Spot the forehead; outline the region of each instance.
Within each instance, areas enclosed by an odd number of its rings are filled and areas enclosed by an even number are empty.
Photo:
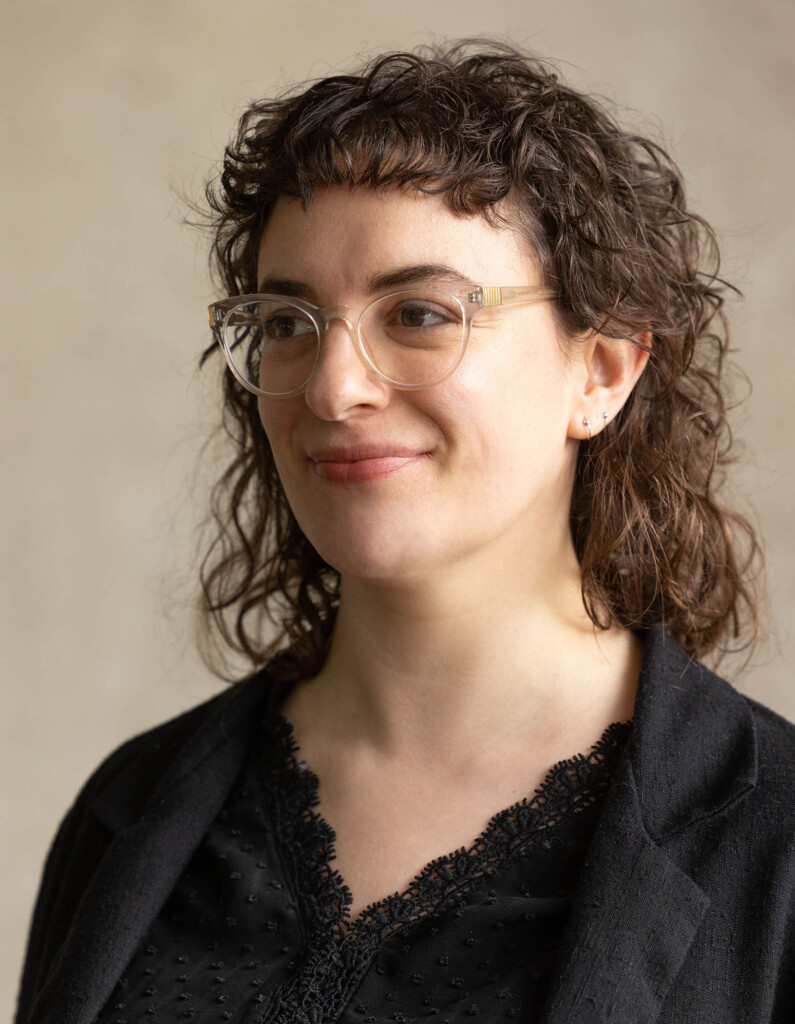
[[[413,190],[378,191],[360,188],[336,188],[319,191],[305,211],[297,200],[284,198],[277,202],[261,237],[257,278],[276,277],[308,282],[315,291],[361,291],[372,275],[419,264],[446,264],[474,283],[536,284],[536,267],[520,234],[509,226],[490,225],[481,215],[458,216],[449,209],[440,195],[426,195]]]

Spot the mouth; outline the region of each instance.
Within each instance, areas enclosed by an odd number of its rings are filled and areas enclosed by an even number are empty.
[[[344,449],[327,449],[310,454],[310,462],[316,475],[322,479],[332,483],[351,484],[367,482],[400,473],[424,460],[430,454],[423,450],[389,447],[359,447]]]

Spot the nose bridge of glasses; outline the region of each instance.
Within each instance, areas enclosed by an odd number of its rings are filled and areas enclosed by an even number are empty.
[[[319,318],[322,324],[324,333],[327,332],[332,321],[336,319],[341,320],[347,327],[351,335],[355,335],[356,327],[353,321],[351,307],[345,306],[335,306],[323,308],[319,312]]]

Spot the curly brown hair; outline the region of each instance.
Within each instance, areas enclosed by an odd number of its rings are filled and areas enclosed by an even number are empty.
[[[259,241],[277,199],[291,196],[309,205],[316,189],[334,186],[413,189],[442,196],[450,211],[504,224],[508,208],[532,245],[546,282],[560,291],[555,313],[572,339],[592,331],[631,339],[650,329],[654,352],[626,405],[608,428],[580,446],[571,510],[571,530],[581,567],[584,604],[596,626],[638,628],[661,624],[694,656],[752,645],[759,628],[753,569],[760,549],[748,520],[720,504],[715,493],[733,441],[727,424],[725,282],[720,279],[715,235],[705,220],[687,209],[680,172],[659,144],[622,129],[602,104],[564,85],[552,65],[499,42],[473,40],[378,56],[357,73],[330,77],[252,105],[243,113],[235,140],[226,148],[222,173],[206,189],[213,237],[210,267],[227,295],[254,293]],[[235,454],[213,492],[213,541],[202,565],[203,615],[227,646],[258,667],[283,648],[281,671],[311,677],[324,661],[339,599],[339,575],[313,548],[291,514],[258,413],[256,397],[224,374],[224,424]],[[218,351],[214,344],[203,353],[202,364]]]

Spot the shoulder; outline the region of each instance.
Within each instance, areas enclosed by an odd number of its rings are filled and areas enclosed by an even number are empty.
[[[251,720],[251,711],[268,693],[274,684],[265,669],[248,678],[228,686],[225,690],[161,723],[131,737],[110,752],[93,771],[77,795],[74,805],[76,809],[94,808],[110,825],[121,824],[121,818],[133,818],[140,814],[152,796],[175,771],[183,771],[190,767],[190,758],[179,767],[187,751],[194,750],[193,759],[197,761],[211,755],[222,743],[235,741],[244,735]]]
[[[748,830],[760,841],[790,856],[795,852],[795,802],[792,798],[795,787],[795,724],[765,704],[743,692],[738,685],[712,673],[705,672],[703,678],[705,686],[704,694],[711,698],[705,712],[718,718],[714,734],[713,756],[717,760],[725,750],[733,751],[725,765],[734,780],[743,775],[743,763],[748,765],[747,779],[751,784],[743,813],[749,818]],[[731,709],[731,713],[724,718],[715,713],[718,707]],[[732,729],[734,723],[740,724],[744,721],[744,727]]]
[[[151,765],[156,773],[156,765],[165,760],[201,728],[218,714],[228,700],[228,691],[223,691],[209,699],[178,714],[167,720],[130,737],[107,754],[90,776],[82,790],[87,794],[95,792],[111,782],[133,762]]]
[[[743,692],[742,683],[736,683],[702,666],[698,665],[700,689],[700,699],[703,703],[702,727],[707,717],[717,724],[715,736],[717,740],[729,738],[731,724],[744,721],[750,728],[736,733],[736,739],[743,739],[746,745],[752,744],[756,747],[757,787],[763,789],[779,784],[790,785],[795,777],[795,724],[768,706]]]
[[[703,696],[708,699],[713,711],[727,709],[734,718],[738,713],[750,720],[758,742],[760,755],[764,755],[766,761],[770,763],[787,764],[795,771],[795,724],[780,713],[744,692],[742,685],[722,676],[698,663],[693,663],[699,673]]]
[[[773,758],[795,761],[795,724],[766,705],[746,694],[741,685],[684,652],[663,628],[655,627],[640,635],[644,648],[637,710],[669,732],[673,728],[687,731],[691,739],[710,737],[718,744],[738,723],[741,727],[739,735],[747,739],[749,731],[756,734],[761,748]]]
[[[90,775],[61,822],[46,857],[30,929],[19,999],[21,1021],[25,1016],[21,1009],[29,1005],[69,934],[85,893],[89,890],[115,838],[131,825],[145,821],[146,836],[163,827],[163,808],[169,790],[184,794],[189,788],[188,803],[196,808],[197,816],[232,783],[238,760],[246,748],[250,725],[255,721],[257,704],[272,690],[272,679],[263,671],[154,727],[133,736],[111,752]],[[121,845],[117,865],[133,861],[144,839],[139,835]],[[184,824],[177,827],[181,835]]]
[[[795,724],[766,705],[742,693],[741,698],[747,707],[754,725],[758,747],[760,773],[763,777],[762,781],[767,784],[778,782],[788,787],[790,797],[792,793],[792,785],[795,780]]]
[[[647,829],[657,838],[674,834],[701,819],[712,819],[729,811],[747,819],[744,826],[756,833],[763,804],[771,813],[780,804],[775,830],[792,828],[795,810],[791,796],[795,765],[795,725],[760,702],[742,693],[737,686],[685,653],[664,630],[656,628],[644,636],[644,656],[635,707],[632,742],[627,759],[636,782]]]

